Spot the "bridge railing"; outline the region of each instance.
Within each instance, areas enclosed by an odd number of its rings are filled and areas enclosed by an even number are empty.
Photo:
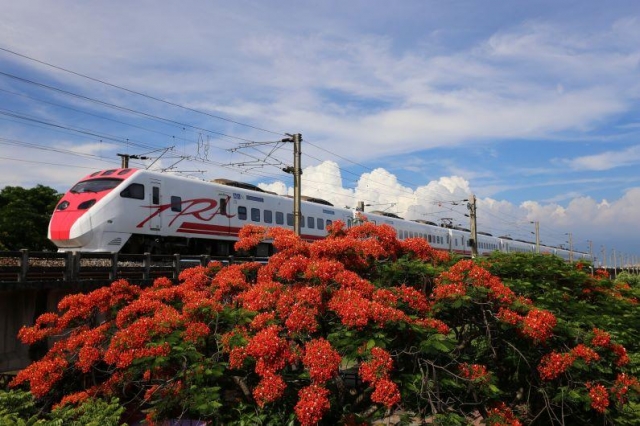
[[[267,258],[254,258],[227,256],[223,257],[215,257],[207,255],[157,255],[148,253],[140,254],[124,254],[103,252],[93,253],[51,252],[38,252],[26,250],[0,252],[0,283],[21,283],[28,284],[64,282],[72,283],[85,282],[109,282],[119,279],[126,279],[132,282],[149,282],[159,277],[166,277],[176,281],[181,271],[188,268],[199,265],[206,266],[211,260],[217,260],[226,264],[253,261],[266,262]]]

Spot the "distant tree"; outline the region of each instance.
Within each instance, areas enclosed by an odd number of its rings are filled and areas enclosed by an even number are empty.
[[[55,250],[55,246],[47,238],[48,225],[52,212],[61,196],[55,189],[40,184],[33,188],[27,189],[20,187],[7,186],[0,191],[0,249],[9,250],[29,249],[34,250]]]

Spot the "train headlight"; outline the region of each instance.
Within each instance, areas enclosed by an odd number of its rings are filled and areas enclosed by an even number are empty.
[[[80,210],[84,209],[88,209],[96,203],[96,199],[93,199],[85,201],[78,205],[78,209]]]
[[[56,208],[56,210],[60,210],[60,211],[64,210],[68,208],[70,204],[68,201],[62,201]]]

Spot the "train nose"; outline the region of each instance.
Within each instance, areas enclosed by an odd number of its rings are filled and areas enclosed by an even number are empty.
[[[87,210],[67,210],[63,211],[56,211],[52,216],[49,226],[49,237],[58,247],[76,247],[81,245],[91,239],[92,230],[91,221],[89,215],[83,215]]]

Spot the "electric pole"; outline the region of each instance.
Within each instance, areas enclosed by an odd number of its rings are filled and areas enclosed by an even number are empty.
[[[529,223],[533,223],[535,226],[536,247],[536,253],[539,254],[540,252],[540,242],[539,225],[539,221],[533,221]]]
[[[301,145],[302,137],[300,133],[290,135],[292,134],[287,134],[289,138],[282,139],[282,142],[293,142],[294,146],[294,164],[293,168],[289,167],[282,169],[288,173],[292,173],[294,177],[294,206],[293,210],[294,222],[294,233],[299,236],[300,235],[302,215],[301,212],[301,176],[302,172],[301,167]]]
[[[150,158],[145,156],[133,155],[117,153],[117,156],[120,156],[122,160],[121,161],[121,168],[125,169],[129,167],[129,159],[135,159],[146,160]]]
[[[476,203],[476,197],[472,194],[471,198],[467,205],[469,212],[470,219],[471,245],[471,254],[472,258],[476,258],[478,256],[477,233],[477,226]]]

